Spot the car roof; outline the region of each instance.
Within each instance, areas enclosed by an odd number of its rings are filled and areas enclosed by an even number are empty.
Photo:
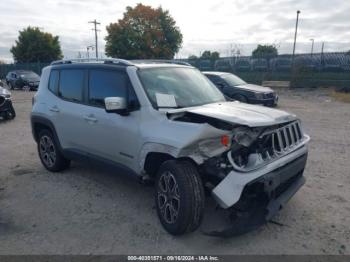
[[[219,76],[227,74],[231,74],[227,72],[212,71],[203,71],[202,73],[206,75],[214,75]]]
[[[34,71],[26,70],[14,70],[9,72],[10,73],[25,73],[32,72]]]
[[[66,66],[70,65],[81,66],[79,65],[95,67],[96,66],[117,66],[121,67],[134,66],[138,68],[144,68],[167,67],[193,67],[193,66],[183,61],[169,60],[135,60],[113,59],[88,59],[90,60],[82,59],[76,60],[60,60],[52,62],[50,66]]]

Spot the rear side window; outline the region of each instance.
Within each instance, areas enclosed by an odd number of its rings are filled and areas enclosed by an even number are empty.
[[[61,70],[60,72],[59,87],[59,96],[70,101],[75,102],[82,102],[83,98],[82,100],[83,95],[82,95],[84,80],[84,70],[78,69],[69,69],[67,70]]]
[[[109,97],[126,97],[127,92],[128,88],[128,79],[126,74],[122,72],[103,70],[90,70],[89,77],[89,104],[95,106],[104,107],[104,98]]]
[[[57,94],[58,87],[59,73],[57,70],[53,70],[50,75],[48,89],[55,94]]]

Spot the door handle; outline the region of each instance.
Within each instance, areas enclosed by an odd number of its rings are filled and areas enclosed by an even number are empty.
[[[60,112],[59,108],[56,106],[54,106],[48,109],[52,112],[56,112],[56,113]]]
[[[89,116],[84,116],[84,120],[86,120],[88,122],[96,123],[98,120],[92,115],[87,115]]]

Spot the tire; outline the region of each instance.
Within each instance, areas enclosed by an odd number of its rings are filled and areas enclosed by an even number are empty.
[[[54,138],[52,134],[53,133],[48,130],[44,129],[45,130],[40,131],[38,138],[38,144],[37,142],[39,158],[46,169],[52,172],[57,172],[62,171],[68,168],[70,164],[70,160],[66,159],[61,153],[57,143]]]
[[[158,172],[155,183],[155,197],[157,213],[162,225],[166,231],[173,235],[180,235],[194,231],[200,226],[203,218],[205,198],[202,182],[196,167],[191,163],[187,161],[169,160],[162,164]]]
[[[245,96],[241,95],[238,95],[234,96],[234,98],[235,99],[241,102],[246,103],[248,102],[248,100]]]

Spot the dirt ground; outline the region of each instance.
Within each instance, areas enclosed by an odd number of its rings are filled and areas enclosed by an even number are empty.
[[[312,138],[309,148],[309,158],[305,173],[307,183],[280,213],[275,219],[280,225],[269,223],[254,231],[245,235],[228,239],[213,238],[203,235],[200,230],[186,236],[174,237],[166,233],[159,223],[154,206],[152,187],[147,187],[124,175],[80,163],[74,162],[69,170],[56,174],[50,173],[43,168],[37,155],[36,145],[32,137],[29,117],[33,92],[13,91],[14,104],[18,116],[14,120],[0,123],[0,254],[167,254],[171,253],[184,254],[350,254],[350,104],[339,102],[328,96],[326,90],[305,90],[289,91],[280,92],[280,108],[295,113],[302,119],[305,130]]]

